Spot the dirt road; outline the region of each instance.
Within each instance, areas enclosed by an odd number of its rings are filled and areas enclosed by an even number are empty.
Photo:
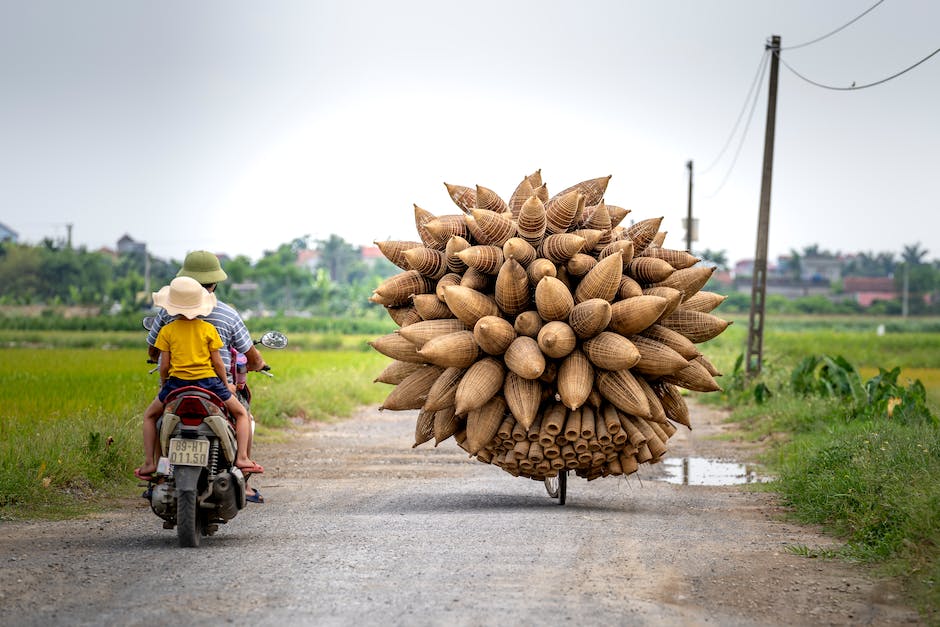
[[[251,506],[197,549],[177,549],[175,532],[163,530],[141,499],[102,516],[69,522],[0,524],[0,606],[4,625],[148,625],[155,624],[350,625],[630,624],[635,625],[879,625],[918,624],[918,614],[903,605],[894,584],[876,581],[860,567],[788,554],[787,545],[828,546],[833,542],[809,529],[781,522],[772,497],[736,487],[682,486],[655,480],[663,465],[645,468],[629,479],[570,480],[566,507],[548,498],[541,483],[513,477],[493,467],[471,461],[451,442],[411,450],[414,413],[366,411],[346,422],[302,427],[288,444],[257,446],[257,457],[268,469],[257,483],[269,502]],[[722,428],[714,412],[696,407],[693,432],[672,438],[670,456],[746,457],[746,448],[706,438]]]

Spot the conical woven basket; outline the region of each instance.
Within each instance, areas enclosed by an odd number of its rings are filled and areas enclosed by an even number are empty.
[[[541,396],[541,386],[537,380],[523,378],[511,371],[506,374],[503,390],[503,394],[510,410],[516,421],[528,430],[534,423],[538,409]]]
[[[422,321],[412,324],[399,330],[399,334],[420,349],[428,341],[436,337],[460,331],[469,330],[469,327],[460,320],[453,318]]]
[[[611,319],[611,305],[607,300],[600,298],[591,298],[577,304],[572,308],[567,321],[579,339],[588,339],[595,336],[607,327]]]
[[[580,350],[574,350],[564,359],[559,367],[557,382],[558,392],[564,405],[573,410],[583,406],[591,391],[594,381],[594,370],[585,354]]]
[[[619,334],[606,331],[584,342],[582,347],[589,360],[600,369],[613,371],[631,369],[640,360],[640,353],[633,343],[625,337]]]
[[[426,363],[426,359],[417,353],[417,347],[398,333],[394,332],[381,337],[368,343],[370,346],[382,354],[394,360],[422,363]]]
[[[418,356],[424,361],[443,367],[451,367],[466,368],[473,364],[479,354],[479,348],[473,337],[472,331],[460,331],[434,338],[426,342],[418,352]]]
[[[619,289],[623,266],[621,252],[616,253],[608,256],[598,262],[596,266],[585,275],[575,290],[575,302],[579,303],[589,299],[598,298],[610,301],[614,299]]]
[[[657,321],[666,308],[667,300],[657,296],[641,295],[613,303],[611,309],[612,315],[610,325],[611,329],[625,336],[633,335],[645,329]]]
[[[655,257],[664,260],[677,270],[688,268],[693,266],[701,260],[687,251],[670,249],[658,247],[648,247],[643,253],[643,256]]]
[[[457,253],[456,256],[468,266],[475,269],[484,274],[497,274],[504,261],[502,245],[473,245]]]
[[[693,342],[684,336],[673,330],[658,324],[654,324],[641,332],[641,335],[669,346],[687,360],[693,359],[697,357],[701,354]]]
[[[559,192],[558,196],[564,196],[573,192],[581,193],[584,197],[584,203],[587,205],[595,205],[601,202],[604,197],[611,176],[606,176],[582,181],[566,189]]]
[[[625,236],[634,243],[634,254],[639,255],[646,249],[656,236],[659,231],[663,217],[642,220],[631,225],[626,229]]]
[[[662,381],[676,385],[693,391],[706,392],[720,391],[721,389],[712,376],[701,363],[693,360],[684,368],[673,374],[662,377]]]
[[[531,295],[528,276],[523,266],[514,259],[510,258],[503,262],[496,279],[494,294],[496,304],[502,312],[514,316],[528,309],[531,302]]]
[[[530,337],[519,335],[510,345],[504,354],[504,359],[506,367],[525,379],[538,379],[545,370],[545,359],[536,341]]]
[[[714,267],[700,266],[693,266],[686,268],[677,270],[664,280],[655,284],[659,286],[672,287],[684,293],[686,297],[690,297],[699,291],[706,284],[713,274],[715,269]]]
[[[475,209],[471,214],[476,222],[478,228],[477,239],[480,243],[502,247],[505,242],[512,237],[516,236],[516,227],[510,218],[508,214],[497,213],[490,211]]]
[[[575,221],[575,217],[584,209],[584,195],[577,191],[572,191],[562,195],[556,195],[545,204],[546,220],[546,231],[547,235],[565,233]]]
[[[453,436],[462,425],[463,419],[456,415],[454,407],[452,406],[434,412],[433,430],[433,434],[435,441],[435,446]]]
[[[617,371],[605,371],[598,374],[596,378],[598,389],[604,398],[626,413],[645,417],[650,414],[649,406],[644,393],[629,370],[621,370]]]
[[[465,214],[459,214],[457,215],[440,215],[424,224],[425,228],[437,241],[441,241],[445,243],[453,236],[458,236],[464,239],[470,236],[466,225]]]
[[[516,337],[516,331],[508,321],[498,316],[484,316],[478,320],[473,329],[474,338],[482,350],[491,355],[502,355]]]
[[[374,243],[389,261],[398,267],[404,270],[410,270],[403,255],[403,251],[424,246],[422,242],[401,240],[388,240],[386,241],[375,241]]]
[[[497,393],[503,386],[505,375],[505,370],[501,361],[491,357],[487,357],[477,361],[468,368],[458,385],[455,396],[456,414],[463,414],[480,407]]]
[[[630,277],[623,275],[621,278],[617,298],[623,300],[643,295],[643,288],[635,280]]]
[[[681,305],[683,309],[708,313],[712,311],[725,300],[728,296],[712,292],[704,291],[700,291],[695,294],[685,299]]]
[[[542,318],[537,311],[531,310],[520,313],[516,318],[513,326],[517,335],[523,335],[535,339],[543,324]]]
[[[528,266],[536,257],[536,250],[529,242],[519,237],[513,237],[504,242],[503,249],[504,259],[514,259],[524,268]]]
[[[626,265],[626,273],[640,283],[656,283],[661,282],[668,278],[675,270],[666,261],[652,257],[640,257],[636,256]]]
[[[417,370],[426,367],[425,363],[409,362],[394,360],[374,379],[374,382],[384,383],[394,385],[401,383],[405,378]]]
[[[433,320],[454,318],[454,316],[446,304],[439,300],[435,294],[419,294],[413,296],[412,300],[415,310],[422,320]]]
[[[521,208],[517,218],[517,235],[534,247],[540,245],[545,235],[547,226],[547,218],[545,208],[543,202],[537,197],[533,195],[525,201]]]
[[[428,392],[425,408],[432,411],[438,411],[454,405],[457,385],[465,372],[466,368],[447,367],[435,381]]]
[[[447,256],[443,251],[430,248],[413,248],[402,253],[410,268],[420,273],[421,275],[430,279],[438,279],[447,274],[448,269],[447,264]]]
[[[558,359],[566,357],[575,347],[577,343],[577,338],[573,330],[567,323],[560,321],[552,321],[545,324],[540,330],[537,337],[537,342],[540,349],[547,357],[554,359]]]
[[[493,298],[470,288],[463,286],[451,286],[446,288],[444,292],[445,302],[453,313],[471,329],[479,319],[485,316],[499,316],[499,310]]]
[[[429,293],[434,290],[434,283],[413,269],[395,275],[384,281],[374,290],[373,296],[370,300],[386,306],[397,306],[410,303],[411,295]]]
[[[445,246],[445,258],[449,271],[461,274],[466,271],[467,265],[459,258],[458,253],[463,250],[470,247],[469,241],[463,237],[453,236],[447,242]]]
[[[643,289],[643,294],[650,295],[659,296],[667,300],[667,304],[662,316],[666,316],[672,313],[681,303],[684,293],[674,288],[661,286],[659,287],[651,287]]]
[[[544,258],[537,258],[528,265],[527,270],[530,286],[537,286],[543,277],[557,277],[557,269],[554,263]]]
[[[582,277],[592,270],[598,263],[596,259],[592,256],[584,253],[577,253],[565,263],[565,267],[569,274],[573,276],[578,276]],[[619,278],[619,269],[618,271],[618,280]]]
[[[506,407],[504,399],[500,396],[495,396],[481,407],[468,413],[467,418],[467,436],[464,447],[472,456],[492,440],[503,418]]]
[[[563,264],[577,253],[581,252],[586,242],[584,238],[572,233],[561,233],[546,236],[543,241],[539,249],[543,257],[556,264]]]
[[[655,378],[673,374],[688,366],[688,361],[677,352],[665,344],[641,335],[635,335],[630,338],[640,353],[640,360],[632,367],[633,371]]]
[[[468,215],[472,209],[476,207],[476,193],[475,189],[464,186],[456,185],[452,185],[445,182],[445,186],[452,201]]]
[[[486,210],[500,214],[508,212],[509,208],[503,199],[494,191],[482,186],[476,185],[476,208]]]
[[[683,335],[695,343],[701,343],[712,339],[724,331],[732,323],[708,313],[687,310],[681,308],[664,317],[659,323],[674,330]]]
[[[574,301],[570,290],[557,278],[546,276],[541,279],[536,287],[535,294],[536,308],[544,321],[566,320],[574,305]]]
[[[417,370],[406,378],[393,389],[379,408],[380,410],[387,409],[395,411],[414,409],[420,409],[425,404],[430,388],[445,369],[435,366],[427,366]]]
[[[416,229],[421,240],[425,246],[439,250],[443,250],[445,246],[446,242],[435,237],[427,228],[427,223],[435,219],[435,215],[415,204],[414,207],[414,217]]]
[[[415,428],[415,441],[412,447],[416,447],[430,440],[433,436],[433,428],[434,412],[430,412],[422,409],[419,413]]]

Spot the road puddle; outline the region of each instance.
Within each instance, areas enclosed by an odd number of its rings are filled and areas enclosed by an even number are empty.
[[[759,476],[754,467],[738,463],[697,457],[667,458],[662,461],[661,467],[666,471],[666,475],[657,479],[670,483],[682,485],[706,485],[710,486],[733,485],[769,481],[766,477]]]

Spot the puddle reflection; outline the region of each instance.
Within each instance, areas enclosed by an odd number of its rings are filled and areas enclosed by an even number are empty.
[[[754,468],[743,464],[696,457],[684,457],[682,458],[667,458],[663,460],[661,465],[667,474],[659,480],[671,483],[683,485],[707,485],[712,486],[754,483],[768,481],[766,477],[759,476]]]

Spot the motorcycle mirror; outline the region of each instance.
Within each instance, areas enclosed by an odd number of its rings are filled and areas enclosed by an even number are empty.
[[[153,325],[155,318],[154,316],[147,316],[143,318],[142,323],[143,328],[149,331]]]
[[[269,331],[262,335],[259,342],[264,346],[269,348],[278,349],[286,347],[288,343],[288,339],[283,333],[276,331]]]

